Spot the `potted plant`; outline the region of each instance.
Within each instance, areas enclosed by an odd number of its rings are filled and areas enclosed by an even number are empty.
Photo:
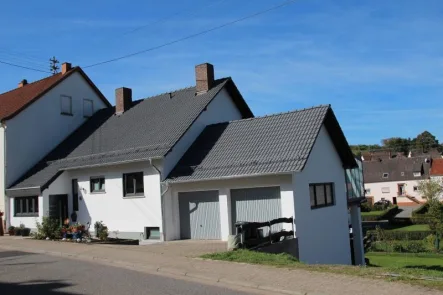
[[[8,233],[10,236],[14,236],[15,234],[15,227],[11,225],[11,226],[8,227]]]
[[[14,230],[14,235],[17,236],[21,236],[22,228],[20,227],[15,227]]]
[[[28,228],[25,227],[21,229],[21,235],[24,237],[26,237],[30,235],[31,230],[32,229]]]

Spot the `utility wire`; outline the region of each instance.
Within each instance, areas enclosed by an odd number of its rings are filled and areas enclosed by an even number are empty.
[[[0,60],[0,63],[3,64],[15,67],[31,70],[40,72],[49,73],[51,72],[43,70],[42,70],[34,68],[23,66],[16,64],[3,61]]]
[[[202,35],[206,34],[210,32],[218,30],[223,28],[243,21],[266,13],[291,4],[298,0],[289,0],[277,5],[269,8],[241,18],[228,22],[218,26],[213,27],[209,29],[180,38],[163,44],[146,49],[111,59],[100,62],[82,67],[84,68],[88,68],[109,63],[134,56],[151,51],[155,50],[181,42]]]

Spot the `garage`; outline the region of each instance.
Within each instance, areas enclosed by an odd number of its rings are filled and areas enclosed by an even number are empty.
[[[235,233],[235,221],[263,222],[282,217],[280,187],[261,187],[259,188],[235,189],[231,189],[231,200],[232,232]],[[272,231],[280,231],[282,227],[282,224],[277,224],[272,227]],[[264,236],[268,235],[268,229],[264,228],[263,232]]]
[[[211,191],[185,192],[178,194],[179,200],[180,228],[180,235],[181,239],[199,239],[204,240],[217,239],[221,239],[220,213],[219,198],[219,194],[217,190],[213,190]]]

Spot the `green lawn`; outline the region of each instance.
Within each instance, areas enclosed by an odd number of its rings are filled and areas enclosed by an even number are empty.
[[[390,281],[395,280],[399,280],[407,283],[429,287],[443,290],[443,255],[435,254],[372,253],[367,253],[366,257],[370,259],[370,266],[366,267],[350,266],[324,265],[307,265],[299,262],[292,256],[285,254],[269,254],[245,250],[238,250],[236,251],[226,252],[202,255],[202,258],[208,259],[255,264],[268,265],[278,267],[305,269],[311,271],[338,273],[377,279],[384,278]],[[432,280],[423,280],[424,277],[434,279]],[[387,274],[395,274],[395,277],[387,276]]]
[[[428,231],[430,230],[429,225],[425,224],[415,224],[413,225],[391,229],[394,231]]]
[[[372,211],[368,212],[361,212],[361,215],[364,216],[377,216],[381,215],[385,213],[385,211]]]

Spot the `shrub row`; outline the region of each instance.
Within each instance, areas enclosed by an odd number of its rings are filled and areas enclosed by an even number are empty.
[[[371,251],[382,252],[391,252],[412,253],[417,253],[432,252],[432,246],[426,241],[378,241],[371,244]]]
[[[379,215],[367,216],[361,216],[363,222],[364,221],[375,221],[389,219],[393,218],[398,212],[399,211],[398,206],[393,206],[391,207],[383,212],[383,213]]]
[[[365,234],[372,236],[376,241],[385,240],[391,241],[395,240],[402,241],[411,241],[422,240],[426,238],[434,232],[430,231],[383,231],[382,236],[382,237],[378,235],[376,230],[370,230]]]

